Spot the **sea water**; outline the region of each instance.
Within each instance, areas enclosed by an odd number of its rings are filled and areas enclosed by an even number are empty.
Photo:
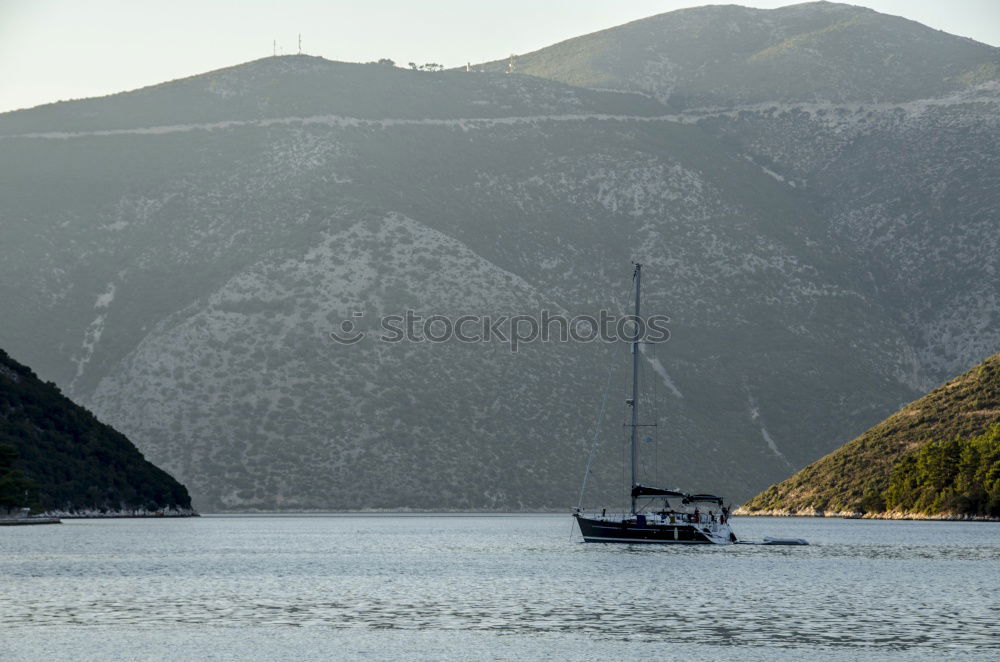
[[[733,529],[741,538],[800,537],[812,542],[808,547],[738,546],[645,546],[583,543],[569,515],[455,516],[416,515],[210,516],[194,519],[68,520],[62,525],[0,528],[0,660],[441,660],[603,660],[1000,659],[1000,525],[988,523],[915,522],[822,519],[733,518]]]

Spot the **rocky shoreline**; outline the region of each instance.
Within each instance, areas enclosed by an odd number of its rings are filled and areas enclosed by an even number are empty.
[[[812,509],[795,510],[783,509],[757,510],[748,510],[741,507],[733,511],[733,516],[760,517],[808,517],[854,519],[895,520],[942,521],[967,521],[1000,522],[1000,518],[995,517],[967,515],[950,513],[931,514],[892,511],[888,512],[867,513],[848,511],[823,511]]]
[[[199,513],[192,509],[170,509],[150,511],[143,509],[126,509],[107,511],[81,509],[83,510],[51,510],[38,514],[42,517],[65,519],[108,519],[131,518],[176,518],[199,517]]]

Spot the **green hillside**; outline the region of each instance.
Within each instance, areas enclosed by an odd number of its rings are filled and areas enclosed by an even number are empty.
[[[977,516],[1000,517],[1000,354],[995,354],[983,363],[910,404],[854,440],[747,502],[741,510],[747,514],[773,512],[788,514],[853,513],[930,516]]]
[[[998,78],[997,48],[939,31],[915,22],[849,4],[813,2],[772,9],[759,9],[729,5],[713,5],[677,10],[575,38],[513,58],[513,71],[584,87],[642,92],[678,108],[785,101],[902,101],[945,94]],[[476,66],[487,72],[503,71],[512,65],[509,58]]]
[[[125,436],[99,421],[88,411],[63,396],[55,385],[41,382],[30,369],[16,362],[0,349],[0,508],[30,505],[36,510],[74,513],[147,511],[168,514],[191,514],[191,500],[186,488],[166,473],[147,461]]]

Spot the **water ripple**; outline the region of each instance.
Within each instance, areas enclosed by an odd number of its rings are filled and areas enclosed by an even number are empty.
[[[734,526],[742,535],[771,534],[808,538],[816,544],[805,548],[731,546],[722,548],[585,545],[566,537],[566,517],[384,517],[227,517],[173,522],[123,521],[71,521],[40,536],[29,526],[0,538],[0,571],[6,582],[0,597],[0,621],[10,628],[83,626],[114,628],[194,626],[317,627],[331,630],[477,632],[501,635],[575,635],[581,641],[653,642],[749,649],[768,647],[791,652],[806,647],[845,653],[945,651],[978,655],[998,651],[1000,527],[977,524],[884,522],[860,527],[848,520],[741,520]]]

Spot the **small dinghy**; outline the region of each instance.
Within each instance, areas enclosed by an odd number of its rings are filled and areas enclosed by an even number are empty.
[[[765,545],[810,545],[806,540],[799,538],[784,538],[764,537],[762,544]]]
[[[810,544],[805,540],[800,538],[786,538],[764,537],[763,541],[748,541],[740,540],[735,544],[750,545],[778,545],[801,546],[806,546]]]

